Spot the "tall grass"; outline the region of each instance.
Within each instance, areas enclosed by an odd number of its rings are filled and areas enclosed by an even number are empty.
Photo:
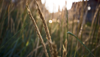
[[[80,13],[77,5],[77,9],[76,13],[73,14],[75,15],[71,20],[69,17],[69,12],[66,8],[62,10],[61,14],[59,14],[56,18],[56,20],[51,19],[51,17],[49,17],[53,14],[49,13],[47,14],[43,5],[42,3],[41,5],[41,1],[29,0],[17,0],[17,2],[8,1],[4,0],[0,0],[0,57],[37,57],[98,57],[100,56],[99,52],[100,50],[99,46],[100,47],[100,26],[100,5],[98,6],[97,7],[93,19],[92,17],[92,22],[88,23],[84,21],[86,21],[86,16],[88,12],[89,11],[85,10],[87,6],[88,5],[84,6],[80,6],[79,8],[83,9]],[[79,24],[77,21],[77,17],[75,16],[79,14],[81,14],[80,20]],[[79,5],[83,5],[86,3],[83,1],[84,3],[83,3]],[[52,23],[49,23],[49,20],[52,20]],[[56,16],[54,12],[54,17]],[[28,3],[27,5],[26,7],[26,3]],[[71,31],[73,33],[70,33]],[[49,15],[48,17],[46,16]],[[69,30],[70,32],[68,32]]]

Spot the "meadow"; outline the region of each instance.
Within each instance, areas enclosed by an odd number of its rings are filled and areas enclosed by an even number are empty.
[[[19,0],[16,2],[12,2],[11,0],[5,1],[7,0],[0,0],[0,57],[99,57],[100,55],[100,14],[100,5],[98,6],[97,7],[91,22],[86,22],[85,20],[86,16],[83,16],[84,12],[84,10],[81,10],[81,15],[79,23],[75,17],[71,18],[73,19],[67,19],[69,18],[68,14],[68,10],[66,8],[65,11],[61,13],[60,19],[56,19],[54,20],[50,18],[52,17],[48,17],[48,19],[45,19],[45,13],[43,13],[43,11],[42,7],[39,3],[39,1],[31,0]],[[83,6],[84,6],[83,2],[82,5]],[[87,13],[87,9],[85,12]]]

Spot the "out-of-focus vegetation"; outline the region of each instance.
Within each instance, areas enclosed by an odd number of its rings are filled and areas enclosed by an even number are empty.
[[[16,1],[8,0],[0,0],[0,57],[27,57],[25,56],[32,57],[46,57],[43,44],[42,44],[38,34],[37,30],[36,30],[32,20],[31,19],[30,14],[29,16],[28,11],[26,6],[27,2],[29,7],[30,12],[31,10],[32,16],[35,20],[36,24],[38,27],[45,44],[47,52],[49,56],[50,57],[54,56],[55,57],[59,56],[60,57],[95,57],[93,56],[98,57],[100,56],[99,52],[100,52],[100,16],[100,4],[96,9],[94,15],[92,19],[92,22],[85,22],[84,20],[86,17],[82,15],[85,14],[87,10],[86,11],[82,10],[79,12],[81,12],[80,16],[80,21],[75,17],[73,15],[72,19],[67,19],[69,18],[68,15],[69,14],[66,8],[61,12],[59,14],[57,13],[55,13],[56,15],[53,15],[54,13],[50,13],[45,9],[43,4],[41,4],[41,0],[36,0],[39,3],[39,6],[37,6],[37,4],[35,1],[35,0],[15,0]],[[49,42],[49,38],[47,34],[47,32],[45,28],[47,28],[48,26],[49,31],[50,36],[51,34],[51,42]],[[47,27],[45,27],[44,23],[41,17],[41,12],[44,16],[44,17]],[[73,34],[71,35],[67,34],[68,30],[69,31]],[[57,16],[56,19],[53,19],[57,14],[58,14],[58,18]],[[76,39],[72,36],[72,35],[76,35]],[[41,11],[40,13],[38,8],[39,8],[40,6]],[[82,5],[83,6],[84,6],[83,2]],[[46,10],[46,12],[44,11],[42,10]],[[83,8],[84,10],[84,7]],[[79,41],[81,42],[78,42]],[[53,49],[50,49],[51,48]]]

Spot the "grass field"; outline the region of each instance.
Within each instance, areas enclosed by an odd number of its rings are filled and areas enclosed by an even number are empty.
[[[37,1],[32,0],[22,0],[15,3],[11,2],[12,1],[0,0],[0,57],[99,57],[100,55],[100,19],[99,15],[100,13],[100,5],[98,6],[92,19],[92,22],[85,22],[85,17],[83,16],[84,17],[79,19],[81,20],[77,20],[77,19],[73,17],[73,19],[68,19],[68,13],[67,8],[65,12],[61,13],[60,19],[56,19],[54,20],[49,17],[47,18],[49,19],[45,19],[45,15],[43,13],[43,9],[41,10],[42,7],[41,6]],[[49,21],[51,20],[52,20],[50,24]],[[83,11],[80,12],[83,14]]]

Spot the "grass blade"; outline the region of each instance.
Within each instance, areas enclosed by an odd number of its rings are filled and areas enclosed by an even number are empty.
[[[95,57],[91,51],[85,46],[87,45],[84,45],[80,39],[72,33],[70,32],[66,32],[69,34],[75,37],[86,49]]]

